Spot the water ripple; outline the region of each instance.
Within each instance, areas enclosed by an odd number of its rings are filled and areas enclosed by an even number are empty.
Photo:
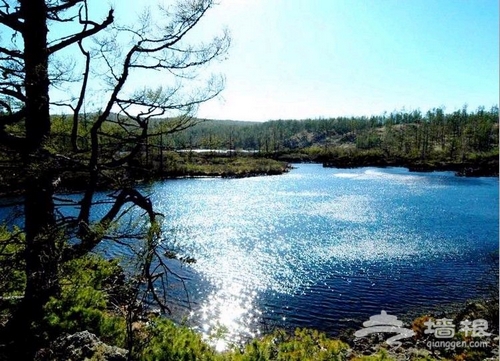
[[[382,169],[368,168],[349,170],[326,169],[316,165],[300,165],[287,175],[260,178],[236,179],[186,180],[160,183],[153,186],[154,202],[167,217],[163,225],[168,239],[172,239],[189,255],[198,259],[191,269],[201,277],[189,286],[197,304],[190,316],[202,333],[219,349],[257,334],[264,328],[263,323],[288,327],[309,326],[333,332],[355,320],[380,311],[380,307],[392,312],[402,312],[412,307],[459,300],[475,295],[478,278],[486,268],[486,254],[498,249],[498,179],[465,180],[454,177],[452,173],[411,173],[399,168]]]

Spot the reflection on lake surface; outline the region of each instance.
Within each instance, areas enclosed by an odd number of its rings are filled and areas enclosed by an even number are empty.
[[[333,333],[346,326],[356,327],[354,320],[361,320],[383,309],[394,314],[400,314],[419,307],[427,308],[478,296],[477,286],[484,281],[490,254],[498,249],[498,178],[459,178],[448,172],[412,173],[400,168],[364,168],[348,170],[330,169],[315,165],[300,164],[287,175],[239,179],[187,179],[157,183],[150,188],[159,211],[167,215],[164,225],[168,239],[174,239],[186,254],[197,258],[197,263],[184,269],[193,303],[191,319],[206,336],[224,333],[225,339],[213,342],[221,349],[229,342],[238,342],[243,338],[252,337],[270,327],[312,327]]]
[[[345,170],[326,168],[311,164],[301,164],[286,175],[238,179],[186,179],[158,182],[142,190],[152,195],[156,209],[165,215],[163,226],[165,241],[170,242],[197,260],[196,264],[181,267],[172,260],[172,269],[185,277],[192,308],[184,311],[190,322],[207,337],[215,336],[212,341],[219,349],[257,335],[277,326],[292,329],[296,327],[311,327],[334,334],[345,327],[360,328],[363,321],[383,310],[398,316],[416,310],[423,312],[437,306],[481,296],[478,288],[488,281],[488,271],[491,267],[491,254],[498,250],[498,178],[459,178],[448,172],[411,173],[401,168],[364,168]],[[127,252],[119,245],[107,244],[99,250],[112,258]],[[185,305],[186,294],[180,291],[173,297],[180,300],[177,309]],[[101,205],[95,210],[94,217],[104,214],[110,205]],[[0,209],[5,220],[9,210]],[[98,198],[105,198],[107,193],[101,193]],[[64,212],[73,212],[67,207]]]

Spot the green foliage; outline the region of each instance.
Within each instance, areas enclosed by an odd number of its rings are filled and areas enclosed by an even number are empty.
[[[340,341],[327,338],[325,334],[312,330],[298,328],[292,336],[281,330],[278,330],[260,339],[255,339],[241,350],[236,349],[221,353],[217,353],[203,341],[201,336],[187,327],[174,325],[170,320],[158,319],[148,327],[150,337],[140,359],[144,361],[163,360],[184,360],[189,361],[199,360],[214,361],[218,360],[223,361],[324,361],[345,360],[348,346]]]
[[[381,348],[378,352],[372,355],[366,356],[361,356],[353,358],[352,361],[388,361],[393,360],[388,354],[386,350]]]
[[[124,298],[129,290],[125,285],[124,274],[117,261],[109,261],[95,255],[88,255],[61,265],[60,274],[60,294],[49,301],[45,308],[45,318],[41,328],[45,333],[46,340],[53,340],[61,334],[87,330],[95,334],[103,341],[109,344],[132,349],[133,360],[151,361],[155,360],[216,361],[319,361],[342,360],[379,361],[392,360],[391,355],[384,348],[369,356],[356,355],[345,343],[329,338],[324,334],[314,330],[298,329],[291,335],[282,330],[276,330],[272,333],[261,338],[255,339],[241,349],[237,347],[221,353],[216,352],[200,334],[185,326],[175,324],[171,321],[162,317],[151,318],[149,322],[127,319],[133,323],[126,324],[126,305],[120,301],[120,296]],[[16,229],[10,230],[0,227],[1,267],[2,297],[10,295],[21,295],[24,288],[24,274],[22,262],[14,261],[23,249],[23,234]],[[481,360],[490,356],[490,349],[472,349],[467,347],[454,350],[443,350],[441,355],[447,359],[460,361],[473,360]],[[414,320],[412,328],[417,334],[416,339],[424,338],[425,322],[430,317],[424,316]],[[411,356],[412,360],[433,361],[432,357],[424,354]],[[471,340],[459,331],[453,341]]]
[[[380,349],[375,353],[371,355],[366,355],[356,356],[350,359],[352,361],[394,361],[402,359],[403,355],[405,360],[418,361],[429,361],[448,360],[441,358],[435,358],[429,355],[422,356],[418,355],[411,355],[398,354],[397,356],[391,355],[384,349]]]
[[[15,297],[23,294],[26,280],[24,269],[24,263],[21,256],[24,249],[24,234],[16,227],[11,231],[5,226],[0,226],[0,297]]]
[[[303,329],[297,329],[293,335],[289,335],[283,331],[279,330],[259,340],[255,340],[245,347],[243,352],[234,354],[227,360],[242,361],[312,361],[345,360],[349,346],[340,341],[327,338],[326,335],[315,330]]]
[[[26,283],[24,267],[25,264],[22,258],[22,254],[24,250],[24,234],[15,226],[13,230],[9,230],[6,226],[0,226],[0,325],[10,317],[15,307],[23,295]]]
[[[441,107],[430,110],[424,114],[417,110],[409,112],[404,110],[371,117],[349,117],[270,121],[263,123],[228,121],[203,121],[188,129],[170,134],[153,136],[149,139],[140,160],[144,167],[151,162],[150,156],[158,158],[160,149],[226,149],[230,150],[247,149],[256,150],[264,154],[273,154],[301,150],[311,155],[322,153],[327,149],[336,149],[345,144],[350,144],[359,150],[368,149],[383,149],[388,155],[402,157],[409,155],[423,159],[434,159],[438,157],[459,161],[498,150],[498,107],[493,107],[487,111],[483,106],[472,112],[465,107],[447,115]],[[113,156],[117,151],[124,151],[125,144],[112,145],[115,141],[126,137],[126,132],[138,132],[139,130],[130,128],[125,118],[120,125],[116,123],[106,123],[101,141],[103,157]],[[49,145],[53,151],[63,152],[70,149],[71,116],[52,116],[52,138]],[[83,150],[88,142],[88,126],[92,116],[81,115],[82,120],[79,125],[78,142]],[[159,133],[173,126],[174,119],[159,119],[151,123],[151,133]]]
[[[368,149],[377,148],[381,146],[382,141],[379,135],[375,132],[366,132],[356,137],[356,147],[359,149]]]
[[[442,108],[431,109],[424,114],[419,111],[399,111],[372,117],[347,117],[293,120],[278,120],[261,123],[233,121],[204,121],[193,119],[192,123],[197,125],[180,131],[171,132],[179,123],[179,119],[151,119],[150,136],[140,144],[135,155],[126,161],[125,167],[105,169],[99,187],[120,188],[131,186],[137,179],[146,181],[166,177],[199,176],[245,176],[259,174],[280,174],[283,168],[278,163],[268,166],[257,161],[251,162],[249,156],[242,165],[232,161],[221,161],[224,157],[215,151],[225,149],[240,156],[245,149],[255,151],[260,158],[265,157],[290,161],[316,161],[339,167],[378,166],[407,166],[416,170],[454,170],[464,175],[493,175],[498,173],[498,151],[499,135],[498,106],[487,110],[483,106],[472,112],[465,108],[446,114]],[[90,154],[90,127],[97,114],[81,114],[79,118],[77,144],[80,151],[74,154],[71,142],[72,116],[54,115],[51,119],[51,134],[44,148],[51,153],[69,154],[81,161],[88,161]],[[119,159],[127,152],[131,151],[139,144],[125,141],[131,136],[138,137],[143,130],[133,125],[132,120],[109,115],[115,120],[103,123],[99,137],[99,156],[102,160]],[[83,188],[88,182],[88,176],[76,168],[69,171],[61,171],[61,187],[76,189]],[[0,183],[5,190],[18,189],[22,181],[19,176],[21,172],[6,171],[0,174]],[[204,149],[214,151],[202,159],[201,155],[187,150]],[[20,159],[7,159],[20,168],[22,164]],[[15,134],[20,133],[15,129],[8,129]],[[180,154],[174,151],[181,150],[188,151]]]
[[[148,337],[145,348],[141,353],[139,359],[143,361],[169,360],[190,361],[200,360],[201,361],[217,360],[219,356],[215,352],[211,347],[202,340],[201,336],[189,328],[182,326],[178,326],[166,319],[158,318],[147,327]]]
[[[62,333],[74,333],[85,329],[99,336],[105,341],[122,346],[125,340],[125,319],[111,312],[110,296],[117,292],[122,276],[122,270],[116,261],[107,261],[97,256],[89,255],[64,264],[61,270],[61,292],[58,298],[52,297],[45,307],[46,314],[45,318],[47,335],[52,338]]]
[[[84,330],[88,330],[106,341],[119,345],[123,345],[125,340],[125,319],[111,310],[111,298],[116,297],[125,291],[123,284],[123,272],[116,261],[107,261],[96,255],[87,256],[61,265],[60,274],[60,282],[61,290],[58,296],[52,298],[45,306],[45,315],[44,324],[39,325],[47,338],[51,340],[64,333],[73,333]],[[0,305],[3,318],[8,318],[15,308],[16,302],[24,293],[26,278],[22,255],[24,248],[24,235],[17,227],[10,231],[3,225],[0,229]]]
[[[163,161],[164,167],[163,175],[170,176],[212,176],[233,177],[264,174],[280,174],[288,169],[286,163],[270,159],[255,157],[248,155],[241,155],[235,156],[223,155],[203,154],[188,152],[181,153],[173,152],[165,152]],[[157,162],[157,158],[153,161]]]
[[[493,152],[498,153],[498,106],[486,111],[482,106],[472,113],[465,108],[446,115],[441,108],[433,109],[424,114],[419,111],[402,111],[370,117],[347,117],[294,120],[280,120],[261,123],[227,122],[204,122],[182,132],[162,138],[163,145],[175,149],[207,148],[212,149],[253,149],[262,154],[276,156],[281,154],[302,152],[309,155],[313,161],[330,156],[334,157],[336,152],[341,152],[347,146],[356,152],[366,150],[383,150],[382,156],[389,160],[415,160],[439,162],[478,162],[484,160]]]

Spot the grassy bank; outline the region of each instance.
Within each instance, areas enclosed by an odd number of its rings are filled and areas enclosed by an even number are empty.
[[[197,177],[215,177],[234,178],[269,175],[278,175],[287,172],[290,168],[286,161],[255,156],[242,153],[236,154],[218,154],[187,152],[164,151],[161,155],[157,154],[148,158],[143,153],[127,167],[103,169],[98,184],[99,189],[117,189],[125,187],[132,187],[140,183],[172,178]],[[73,166],[61,166],[58,175],[58,189],[64,191],[76,191],[85,190],[89,182],[89,174],[87,170]],[[0,167],[0,196],[16,194],[22,190],[24,179],[23,170],[21,164],[13,163],[13,165],[7,168]]]
[[[263,175],[277,175],[288,171],[289,167],[287,162],[266,158],[240,154],[236,155],[220,155],[208,153],[182,152],[182,153],[170,151],[168,152],[163,152],[163,166],[161,166],[160,159],[156,157],[151,167],[157,176],[170,178],[173,177],[194,177],[198,176],[215,177],[243,177]]]
[[[484,176],[491,176],[498,177],[499,171],[499,158],[498,149],[488,152],[469,154],[459,161],[438,153],[431,157],[423,158],[409,154],[407,155],[391,155],[379,150],[362,150],[347,146],[342,147],[326,148],[311,147],[299,152],[283,152],[273,155],[276,159],[291,162],[310,162],[321,163],[324,167],[345,168],[353,168],[370,166],[381,167],[405,167],[412,171],[420,172],[441,171],[453,171],[458,176],[467,176],[471,177]]]

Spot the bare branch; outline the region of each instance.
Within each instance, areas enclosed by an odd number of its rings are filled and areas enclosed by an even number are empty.
[[[15,50],[9,49],[2,47],[0,47],[0,53],[3,53],[9,56],[10,57],[21,59],[23,58],[22,52],[18,51],[20,50]]]
[[[4,115],[0,115],[0,126],[2,126],[14,124],[23,120],[26,115],[26,110],[27,109],[23,108],[22,109],[14,113],[12,113]],[[11,107],[7,104],[4,104],[5,107]],[[4,103],[3,100],[0,104],[1,104]]]
[[[0,24],[2,24],[10,28],[15,31],[20,32],[24,29],[24,24],[20,21],[21,15],[20,16],[20,11],[17,11],[13,13],[7,13],[3,11],[0,11]]]
[[[54,13],[52,14],[58,13],[65,10],[69,9],[75,6],[76,4],[84,2],[86,3],[86,0],[66,0],[65,2],[60,5],[49,7],[47,9],[49,13]]]
[[[17,99],[23,102],[27,99],[26,98],[24,94],[21,90],[21,86],[16,84],[0,83],[0,94],[3,94]],[[10,86],[16,88],[16,90],[11,89],[5,86]]]
[[[113,14],[115,10],[111,9],[108,14],[107,18],[100,24],[96,24],[92,28],[73,35],[48,48],[48,54],[52,54],[68,46],[78,42],[101,31],[113,23],[114,19]]]
[[[78,137],[78,129],[79,115],[81,108],[83,105],[87,88],[88,80],[90,72],[90,62],[91,60],[90,53],[84,49],[81,40],[78,43],[80,50],[85,57],[86,60],[85,65],[84,76],[81,87],[80,91],[80,95],[76,106],[73,113],[73,123],[71,135],[71,141],[74,152],[78,151],[77,139]]]
[[[65,255],[65,259],[71,259],[85,254],[89,252],[98,245],[103,238],[106,232],[119,213],[123,206],[128,203],[132,203],[136,206],[146,211],[151,222],[154,223],[158,213],[154,212],[151,201],[135,189],[124,189],[115,197],[115,202],[109,211],[102,218],[97,224],[98,231],[92,230],[87,223],[80,223],[80,232],[81,242],[69,248]]]

